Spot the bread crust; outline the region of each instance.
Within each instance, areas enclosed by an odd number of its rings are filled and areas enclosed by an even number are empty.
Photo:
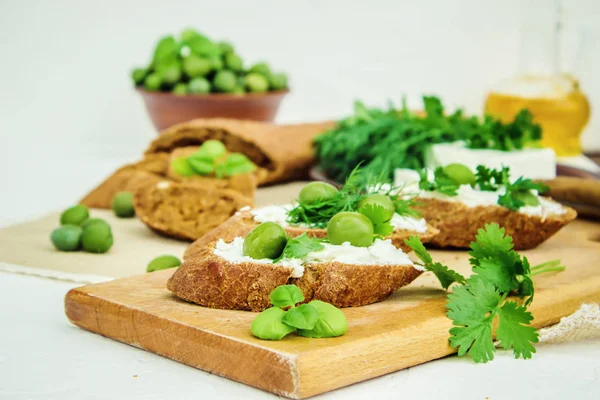
[[[440,232],[433,237],[430,244],[437,247],[469,248],[471,242],[475,240],[478,229],[483,228],[487,224],[495,222],[505,229],[507,235],[512,236],[515,250],[523,250],[535,248],[548,239],[564,226],[576,218],[577,214],[573,209],[566,207],[567,212],[560,215],[553,215],[543,218],[516,212],[500,206],[483,206],[469,207],[459,202],[453,202],[436,199],[419,198],[417,209],[423,213],[425,219]]]
[[[227,241],[233,240],[236,237],[243,237],[255,227],[260,224],[255,221],[253,216],[249,210],[244,210],[237,213],[229,219],[219,226],[191,244],[186,250],[183,259],[187,259],[211,242],[220,238]],[[428,243],[439,231],[428,223],[428,228],[426,232],[417,232],[406,230],[397,230],[387,238],[392,239],[392,244],[406,252],[410,251],[410,247],[405,244],[404,240],[409,237],[415,235],[419,237],[423,243]],[[310,237],[323,238],[327,238],[327,233],[325,229],[319,229],[296,227],[286,227],[285,230],[290,237],[295,237],[305,233]]]
[[[269,299],[270,292],[279,285],[288,284],[296,284],[303,292],[306,301],[317,300],[326,301],[338,307],[350,307],[366,305],[384,300],[395,291],[416,279],[423,272],[410,265],[355,265],[336,262],[317,263],[305,265],[305,274],[300,278],[291,278],[292,269],[288,267],[250,262],[232,263],[214,254],[215,243],[213,241],[185,260],[167,283],[168,290],[181,299],[211,308],[261,311],[271,306]]]
[[[138,186],[134,192],[133,203],[137,217],[151,229],[160,234],[170,237],[186,240],[195,240],[224,222],[241,208],[253,205],[253,200],[236,191],[209,186],[203,186],[184,183],[170,182],[165,180],[158,183],[151,182]]]

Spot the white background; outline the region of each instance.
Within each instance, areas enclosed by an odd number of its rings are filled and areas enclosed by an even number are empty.
[[[418,106],[421,93],[439,94],[450,107],[463,106],[472,113],[480,112],[487,88],[518,71],[522,21],[525,13],[551,14],[552,1],[487,0],[365,1],[205,0],[173,1],[142,0],[69,1],[0,0],[0,226],[68,206],[123,162],[136,160],[155,133],[129,80],[129,69],[148,60],[157,37],[192,25],[215,38],[231,40],[249,63],[264,59],[290,75],[292,93],[280,109],[279,122],[299,122],[341,117],[349,113],[355,98],[372,105],[384,105],[389,98],[398,102],[404,93],[412,106]],[[70,284],[0,273],[0,398],[15,399],[118,398],[193,398],[268,396],[260,392],[70,327],[63,315],[62,299]],[[466,398],[597,398],[600,391],[598,342],[539,347],[541,352],[531,361],[515,361],[506,355],[483,367],[452,357],[335,392],[329,398],[431,398],[461,397]],[[565,0],[565,37],[561,64],[576,73],[594,106],[600,104],[600,52],[600,2],[596,0]],[[588,148],[600,148],[600,127],[594,118],[584,140]],[[546,26],[547,19],[527,21],[528,28]]]

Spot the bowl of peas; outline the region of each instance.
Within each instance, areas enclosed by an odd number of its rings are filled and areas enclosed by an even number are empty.
[[[287,75],[273,70],[266,62],[259,62],[251,65],[246,64],[230,43],[215,41],[193,29],[186,29],[177,37],[170,35],[160,38],[154,49],[150,63],[145,67],[139,67],[132,70],[131,77],[137,91],[141,94],[150,117],[157,130],[161,131],[175,124],[198,118],[227,118],[263,121],[273,121],[276,115],[283,97],[289,92]]]

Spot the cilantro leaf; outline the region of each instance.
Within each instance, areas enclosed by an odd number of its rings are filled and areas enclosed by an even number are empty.
[[[499,170],[493,169],[488,168],[483,165],[478,165],[476,168],[476,184],[480,190],[487,191],[497,191],[500,187],[509,183],[510,172],[508,167],[503,167]]]
[[[434,262],[431,256],[427,251],[418,236],[411,236],[405,240],[405,244],[409,246],[423,263],[426,270],[434,273],[440,282],[441,286],[446,289],[454,283],[465,283],[465,278],[457,272],[438,262]]]
[[[543,193],[547,191],[548,187],[541,183],[535,182],[529,179],[524,179],[523,177],[519,177],[514,183],[506,185],[506,193],[498,197],[498,204],[503,206],[511,210],[515,211],[524,206],[535,206],[539,205],[539,201],[538,196],[531,192],[535,190],[539,193]]]
[[[386,222],[390,219],[388,217],[388,213],[383,206],[376,204],[370,203],[361,206],[359,212],[367,217],[374,224],[381,224]]]
[[[517,289],[519,286],[516,276],[514,265],[513,263],[503,263],[497,259],[490,258],[479,259],[477,265],[473,268],[473,272],[488,282],[492,283],[500,292],[508,292]]]
[[[509,252],[513,249],[514,245],[510,236],[505,234],[505,229],[501,227],[496,223],[492,223],[490,224],[486,224],[482,230],[482,228],[478,229],[475,241],[470,244],[471,251],[468,253],[471,257],[470,262],[475,266],[480,259],[500,256],[498,255]]]
[[[538,343],[538,334],[535,328],[529,325],[533,318],[532,314],[528,312],[524,306],[519,306],[516,302],[508,301],[498,311],[499,322],[496,337],[502,347],[506,350],[512,347],[515,358],[523,357],[525,359],[531,358],[536,351],[532,343]]]
[[[320,239],[314,238],[309,238],[305,232],[301,235],[294,238],[290,238],[287,243],[281,255],[272,261],[275,263],[284,258],[295,258],[300,259],[304,257],[309,253],[323,249],[324,247]]]
[[[503,298],[493,285],[475,274],[467,280],[466,285],[455,287],[452,293],[448,295],[447,309],[447,315],[453,322],[454,327],[450,329],[450,346],[457,348],[459,357],[468,353],[476,363],[493,360],[495,350],[492,338],[492,324]]]
[[[383,223],[373,224],[374,232],[375,235],[383,237],[391,235],[394,231],[394,226],[392,225],[388,222],[381,222]]]

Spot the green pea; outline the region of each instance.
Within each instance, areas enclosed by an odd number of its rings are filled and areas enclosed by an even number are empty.
[[[207,140],[201,146],[197,153],[201,154],[202,156],[206,157],[211,160],[215,160],[223,156],[227,152],[225,145],[221,142],[217,140]]]
[[[287,243],[288,238],[284,229],[279,225],[273,222],[263,222],[248,233],[243,244],[243,254],[254,259],[275,259],[281,255]]]
[[[535,206],[533,207],[540,205],[539,197],[532,193],[528,190],[519,190],[514,192],[513,193],[513,198],[524,203],[525,206]]]
[[[152,272],[177,267],[181,265],[181,260],[173,255],[162,255],[155,258],[147,265],[146,272]]]
[[[312,205],[320,202],[329,200],[336,196],[339,192],[337,188],[330,184],[323,182],[311,182],[303,187],[300,193],[298,198],[299,202],[305,205]]]
[[[297,333],[302,336],[313,338],[324,338],[341,336],[345,334],[347,330],[347,321],[345,315],[341,310],[330,304],[319,300],[314,300],[307,304],[314,307],[319,313],[319,319],[311,330],[298,329]]]
[[[295,331],[296,329],[282,322],[283,317],[285,316],[286,312],[280,308],[276,307],[272,307],[265,310],[258,314],[251,324],[251,331],[254,336],[260,339],[269,340],[279,340],[281,339],[290,333]]]
[[[230,52],[225,54],[224,61],[224,66],[230,70],[238,72],[243,70],[243,64],[242,60],[240,56],[232,52]]]
[[[171,160],[171,168],[176,174],[180,176],[187,177],[195,175],[195,171],[194,171],[189,162],[188,158],[184,157],[179,158]]]
[[[217,43],[220,49],[222,54],[226,54],[234,51],[233,47],[230,43],[223,41]]]
[[[271,72],[270,68],[267,63],[263,62],[261,62],[254,64],[249,70],[249,72],[259,74],[265,77],[271,76]]]
[[[88,226],[95,224],[104,224],[110,227],[108,223],[103,219],[99,218],[90,218],[86,220],[81,224],[81,228],[84,229]]]
[[[206,79],[202,77],[198,77],[191,80],[188,85],[188,89],[190,93],[197,94],[205,94],[210,93],[211,89],[211,85],[209,81]]]
[[[132,80],[133,80],[135,85],[140,85],[144,80],[148,72],[146,68],[135,68],[131,73]]]
[[[113,246],[113,235],[110,226],[107,224],[96,223],[87,226],[83,231],[81,237],[81,242],[84,250],[93,253],[105,253]]]
[[[245,78],[245,84],[249,91],[258,93],[267,91],[269,87],[268,81],[266,77],[258,73],[249,73]]]
[[[184,83],[177,83],[172,90],[172,93],[176,95],[186,95],[188,92],[188,88],[186,84]]]
[[[82,228],[78,226],[68,224],[60,227],[51,232],[51,240],[56,249],[63,251],[74,251],[79,249],[81,240],[82,232]]]
[[[183,70],[188,77],[194,78],[207,75],[211,71],[213,64],[211,60],[206,58],[202,58],[194,54],[190,54],[190,55],[184,58],[182,62]]]
[[[371,220],[373,224],[380,224],[389,221],[395,213],[395,207],[393,201],[388,196],[380,194],[371,194],[362,199],[358,204],[357,211],[362,214],[367,216]]]
[[[455,182],[461,185],[465,184],[474,185],[476,181],[475,174],[466,166],[462,164],[458,163],[447,164],[443,169],[443,172]]]
[[[133,195],[131,192],[123,191],[115,194],[112,201],[112,207],[113,211],[117,217],[122,218],[129,218],[135,216],[135,210],[133,204]]]
[[[89,210],[86,206],[82,205],[76,205],[69,208],[62,212],[60,219],[60,224],[63,225],[69,224],[78,226],[82,224],[86,220],[89,218]]]
[[[340,245],[345,242],[350,242],[351,246],[362,247],[369,247],[373,242],[374,229],[371,220],[361,213],[355,212],[340,212],[332,217],[329,222],[327,228],[327,233],[330,243],[336,245]]]
[[[144,81],[144,88],[150,91],[159,91],[162,85],[162,81],[161,76],[157,73],[155,72],[150,74],[146,77]]]
[[[233,91],[235,88],[237,83],[237,79],[235,73],[229,70],[220,70],[215,76],[213,82],[215,89],[221,92],[225,92],[225,93]]]
[[[285,74],[281,73],[274,73],[269,76],[269,85],[271,90],[281,90],[286,89],[288,85],[287,81],[287,77]]]

